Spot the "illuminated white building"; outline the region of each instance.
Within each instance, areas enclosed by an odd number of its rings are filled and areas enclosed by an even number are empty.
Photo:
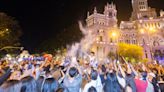
[[[87,29],[90,30],[92,30],[93,33],[97,35],[97,37],[95,38],[93,38],[95,42],[94,43],[92,49],[92,50],[97,53],[95,53],[99,60],[103,60],[101,59],[103,58],[107,55],[110,50],[115,50],[116,40],[115,41],[109,38],[109,33],[113,28],[117,28],[117,12],[116,7],[113,3],[111,4],[107,4],[104,8],[104,13],[102,14],[98,13],[95,7],[93,12],[94,13],[90,15],[88,11],[88,13],[86,21],[87,25]]]
[[[162,33],[164,33],[164,12],[162,11],[160,12],[160,16],[158,17],[156,13],[154,8],[149,8],[147,0],[132,0],[132,5],[133,11],[131,15],[130,21],[121,21],[120,25],[118,28],[117,21],[117,12],[116,5],[112,3],[113,4],[109,4],[105,5],[103,14],[97,12],[96,8],[94,8],[93,14],[89,14],[89,12],[88,12],[86,21],[87,29],[93,31],[93,33],[97,35],[97,37],[92,39],[94,39],[94,43],[92,49],[95,52],[98,59],[101,60],[111,51],[112,52],[116,52],[118,42],[124,42],[130,44],[136,44],[142,46],[144,49],[144,57],[142,58],[147,58],[151,60],[155,58],[153,58],[155,52],[159,52],[164,53],[164,39]],[[118,32],[119,33],[114,33],[114,31]]]

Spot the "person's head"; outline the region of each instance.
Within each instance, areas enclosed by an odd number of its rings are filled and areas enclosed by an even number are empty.
[[[97,80],[98,74],[99,73],[95,70],[92,70],[90,76],[92,80]]]
[[[142,72],[143,81],[144,80],[146,80],[147,76],[147,72]]]
[[[46,77],[52,76],[51,75],[51,71],[47,70],[45,73]]]
[[[72,78],[78,75],[78,69],[74,67],[71,67],[69,70],[69,76]]]
[[[154,77],[155,79],[155,74],[153,73],[149,73],[148,75],[148,79],[151,83]]]
[[[159,79],[159,81],[164,81],[164,76],[160,76]]]
[[[44,83],[42,88],[42,92],[56,92],[57,88],[58,90],[58,85],[57,81],[53,78],[49,78],[47,79],[46,79]]]
[[[137,70],[137,75],[134,77],[138,79],[144,78],[142,76],[142,72],[144,72],[140,69]]]
[[[62,88],[58,88],[56,92],[68,92],[67,88],[63,88],[65,87]]]
[[[40,64],[35,64],[35,68],[39,68],[40,66]]]
[[[153,70],[152,68],[152,71],[155,75],[158,74],[158,70],[154,68]]]
[[[36,84],[37,82],[38,91],[41,92],[42,82],[43,84],[44,78],[45,77],[41,76],[37,79]]]
[[[1,92],[20,92],[21,87],[21,83],[17,80],[10,80],[5,82],[4,82],[2,86],[1,84]]]
[[[110,72],[113,72],[114,66],[112,62],[111,62],[109,63],[108,64],[108,68]]]
[[[127,74],[131,74],[132,72],[130,68],[127,68],[126,72]]]
[[[37,87],[36,82],[33,77],[29,76],[25,77],[21,80],[22,83],[21,92],[38,92],[38,91]]]
[[[91,56],[94,56],[96,54],[93,52],[91,52]]]
[[[127,66],[123,65],[122,65],[122,70],[127,73],[127,69],[128,71]]]
[[[112,73],[109,72],[106,74],[107,78],[108,79],[113,81],[116,80],[115,72],[110,72]]]
[[[88,89],[88,92],[97,92],[96,88],[92,86]]]
[[[106,72],[106,68],[105,65],[101,65],[103,66],[101,68],[102,72]]]

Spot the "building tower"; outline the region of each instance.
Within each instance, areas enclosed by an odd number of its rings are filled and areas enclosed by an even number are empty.
[[[157,15],[155,9],[148,6],[148,4],[147,0],[132,0],[132,7],[133,11],[130,19],[133,20],[142,19],[146,18],[150,18],[153,17],[153,18],[157,17]]]
[[[112,29],[117,27],[117,14],[116,5],[112,3],[111,4],[107,3],[104,8],[104,12],[103,13],[99,13],[95,7],[92,14],[91,15],[88,11],[87,16],[86,22],[87,26],[87,29],[92,31],[94,35],[95,34],[96,34],[96,38],[93,44],[92,44],[94,48],[94,51],[98,60],[100,61],[104,58],[105,58],[108,53],[110,49],[109,43],[110,41],[109,42],[108,32]]]

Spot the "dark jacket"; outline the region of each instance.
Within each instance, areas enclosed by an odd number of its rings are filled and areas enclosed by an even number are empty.
[[[116,75],[115,73],[108,73],[107,75],[107,79],[105,80],[104,91],[105,92],[122,92],[121,89],[121,88],[117,80]]]
[[[11,69],[8,69],[5,74],[0,77],[0,87],[3,83],[4,82],[10,77],[11,73]]]
[[[129,85],[131,86],[129,87],[131,87],[133,92],[136,92],[137,88],[136,90],[136,85],[134,79],[134,74],[127,74],[125,78],[126,82],[126,86]]]

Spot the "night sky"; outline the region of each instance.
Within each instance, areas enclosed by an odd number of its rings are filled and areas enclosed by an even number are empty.
[[[83,20],[86,18],[87,12],[88,11],[92,12],[94,7],[96,6],[98,10],[98,12],[102,12],[104,8],[104,5],[108,2],[110,3],[112,0],[0,0],[0,12],[4,12],[6,13],[10,16],[15,17],[16,20],[18,20],[23,32],[23,34],[21,38],[21,43],[26,49],[33,50],[39,47],[39,46],[42,42],[55,36],[69,26],[74,23],[77,23],[78,20]],[[132,10],[131,7],[131,0],[114,0],[112,1],[116,4],[118,12],[118,17],[119,21],[124,20],[128,20],[130,16]],[[151,7],[156,8],[158,12],[160,9],[164,9],[164,0],[148,0]]]

